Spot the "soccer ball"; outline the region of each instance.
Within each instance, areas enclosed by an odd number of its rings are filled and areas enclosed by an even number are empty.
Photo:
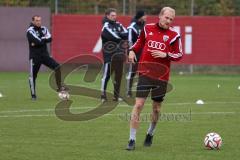
[[[69,93],[66,91],[60,91],[58,94],[59,98],[62,100],[68,100],[70,97]]]
[[[208,149],[220,149],[220,148],[222,144],[222,139],[219,134],[212,132],[213,133],[209,133],[205,136],[204,143],[205,147]]]

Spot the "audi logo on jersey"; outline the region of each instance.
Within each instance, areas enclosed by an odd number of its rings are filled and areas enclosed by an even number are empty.
[[[162,50],[162,51],[166,49],[166,45],[163,43],[151,40],[149,40],[148,43],[148,47],[150,48]]]
[[[185,48],[184,53],[187,54],[192,54],[192,40],[193,42],[192,34],[192,30],[193,30],[192,26],[184,26],[185,31],[185,35],[183,35],[184,39],[184,50]],[[149,49],[150,47],[153,48],[157,49],[159,48],[164,50],[166,46],[165,47],[164,43],[157,42],[149,41],[148,45]],[[102,40],[100,36],[94,47],[92,51],[94,53],[101,53],[102,47]],[[181,28],[179,27],[181,26],[174,26],[175,29],[180,33]]]

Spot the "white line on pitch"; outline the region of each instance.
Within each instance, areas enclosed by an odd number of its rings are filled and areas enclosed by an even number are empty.
[[[38,115],[36,113],[36,115],[34,114],[30,115],[27,114],[23,115],[0,115],[0,118],[18,118],[33,117],[56,117],[56,115],[54,114],[42,114]],[[224,115],[229,114],[239,114],[239,112],[195,112],[187,113],[189,112],[183,113],[174,113],[168,112],[170,113],[163,113],[166,114],[186,114],[201,115],[213,115],[220,114],[218,115],[226,114]],[[109,114],[105,114],[102,116],[120,116],[122,115],[127,113],[125,113],[111,114],[111,113]],[[144,115],[145,114],[150,114],[148,113],[140,113]]]
[[[0,115],[2,113],[14,113],[31,112],[40,112],[51,111],[55,111],[55,109],[54,108],[51,108],[47,109],[30,109],[16,110],[12,110],[0,111]],[[183,102],[185,103],[165,103],[164,105],[178,106],[185,105],[195,105],[195,103]],[[240,102],[207,102],[209,103],[205,103],[205,105],[208,104],[240,104]],[[70,110],[74,110],[89,109],[94,109],[94,107],[89,107],[90,106],[86,107],[71,107]],[[131,108],[132,106],[121,104],[117,105],[120,107],[122,107]],[[148,105],[152,105],[150,104],[145,104]]]

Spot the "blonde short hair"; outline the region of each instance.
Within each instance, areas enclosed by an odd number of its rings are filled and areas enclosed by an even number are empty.
[[[163,7],[160,12],[160,15],[163,15],[166,10],[167,12],[167,10],[171,12],[175,15],[175,9],[174,9],[170,7]]]

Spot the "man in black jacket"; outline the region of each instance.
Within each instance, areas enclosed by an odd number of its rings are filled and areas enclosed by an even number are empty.
[[[27,30],[27,37],[29,45],[29,53],[30,67],[30,71],[29,82],[32,100],[36,100],[36,88],[35,90],[37,74],[40,68],[41,64],[43,64],[50,68],[50,69],[55,70],[56,84],[57,82],[58,91],[64,90],[64,87],[62,87],[61,82],[61,78],[60,65],[51,57],[49,55],[47,48],[47,43],[50,43],[52,39],[50,34],[48,30],[45,26],[41,26],[41,16],[37,15],[36,15],[32,17],[32,22]]]
[[[114,72],[114,78],[113,82],[114,86],[114,96],[113,101],[118,101],[119,100],[119,96],[121,80],[122,76],[123,68],[124,55],[126,54],[128,46],[127,43],[127,39],[128,35],[127,30],[122,24],[116,21],[117,13],[116,9],[112,8],[110,8],[106,10],[104,19],[103,20],[103,27],[101,35],[102,41],[103,50],[104,68],[102,82],[101,89],[102,93],[101,98],[102,102],[106,101],[107,99],[106,94],[107,84],[109,80],[112,73]]]
[[[139,35],[143,28],[145,24],[146,20],[146,16],[144,11],[140,10],[141,11],[138,11],[132,20],[131,24],[129,25],[127,29],[128,29],[128,37],[129,47],[132,47],[137,40]],[[127,95],[128,97],[132,97],[132,91],[133,79],[136,74],[138,63],[133,64],[131,63],[130,62],[129,69],[129,70],[127,78]],[[141,54],[136,54],[136,62],[138,62]]]

